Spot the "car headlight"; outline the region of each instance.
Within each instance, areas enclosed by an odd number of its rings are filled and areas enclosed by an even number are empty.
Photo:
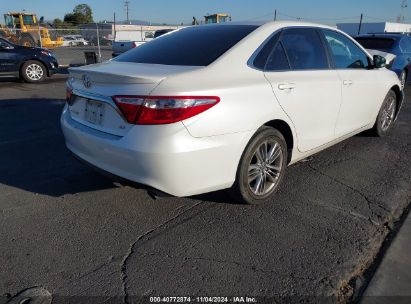
[[[391,69],[394,63],[395,59],[396,58],[393,59],[389,62],[386,64],[386,68],[389,69]]]
[[[41,51],[41,53],[47,56],[53,57],[53,54],[50,52],[45,51]]]

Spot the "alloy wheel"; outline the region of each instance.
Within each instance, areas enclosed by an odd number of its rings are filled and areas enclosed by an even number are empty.
[[[404,71],[403,70],[400,76],[401,87],[403,91],[404,90],[406,83],[407,73]]]
[[[39,80],[43,77],[44,73],[44,72],[41,66],[37,64],[30,64],[26,69],[26,74],[28,78],[34,81]]]
[[[260,144],[255,151],[251,159],[248,169],[248,184],[254,195],[263,196],[271,192],[275,188],[278,183],[282,169],[284,156],[280,144],[274,139],[270,139]]]
[[[392,124],[394,120],[396,107],[396,101],[395,97],[391,96],[386,102],[382,111],[381,119],[380,124],[381,122],[381,128],[384,132],[388,130]]]

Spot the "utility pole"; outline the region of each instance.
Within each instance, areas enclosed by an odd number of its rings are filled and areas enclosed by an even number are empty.
[[[274,21],[276,21],[277,17],[277,11],[275,8],[274,15]]]
[[[126,11],[126,17],[127,23],[131,23],[129,21],[129,3],[131,3],[127,0],[124,2],[124,6]]]
[[[401,10],[399,16],[397,18],[397,22],[399,23],[403,23],[404,21],[404,10],[408,7],[407,0],[403,0],[401,4]]]
[[[358,35],[360,35],[362,26],[363,18],[363,14],[361,14],[359,26],[358,31]]]
[[[114,40],[116,40],[116,14],[114,11]]]

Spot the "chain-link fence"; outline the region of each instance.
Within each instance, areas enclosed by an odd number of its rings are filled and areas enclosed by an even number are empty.
[[[138,46],[155,38],[156,35],[160,35],[166,33],[179,27],[180,26],[149,26],[113,24],[109,23],[102,23],[98,24],[88,24],[82,25],[77,28],[60,29],[48,28],[45,26],[33,26],[23,29],[16,26],[10,27],[0,27],[0,37],[6,38],[12,43],[29,47],[42,47],[51,50],[57,59],[60,66],[77,66],[92,63],[105,61],[111,59],[114,53],[118,54]],[[113,51],[113,42],[115,46]]]
[[[94,53],[97,61],[104,61],[112,58],[112,43],[114,36],[112,32],[106,29],[100,29],[96,27],[93,29],[89,28],[57,29],[50,29],[42,27],[40,28],[23,30],[19,29],[0,28],[0,37],[4,38],[14,44],[29,47],[41,47],[46,48],[52,51],[61,66],[77,66],[86,64],[86,54]]]

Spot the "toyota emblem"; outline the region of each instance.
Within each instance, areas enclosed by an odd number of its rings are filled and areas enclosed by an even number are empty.
[[[82,78],[84,87],[88,89],[89,88],[92,86],[92,83],[88,75],[83,75]]]

